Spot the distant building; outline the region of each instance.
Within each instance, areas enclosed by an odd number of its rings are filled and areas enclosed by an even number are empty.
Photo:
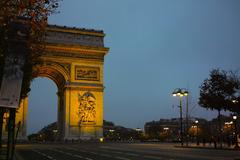
[[[161,119],[158,121],[156,121],[146,122],[144,127],[145,131],[145,134],[148,139],[156,139],[162,141],[180,141],[180,118],[173,118],[171,119]],[[185,118],[182,119],[183,134],[184,138],[185,139],[187,135],[191,137],[191,132],[194,137],[195,140],[196,138],[196,130],[195,128],[194,130],[194,125],[196,129],[196,127],[195,121],[198,120],[198,131],[200,131],[199,126],[206,123],[207,122],[205,119],[195,118],[193,117],[188,119],[188,125],[187,122]]]
[[[109,122],[104,120],[103,134],[106,141],[130,141],[141,140],[143,137],[143,133],[141,129],[137,128],[138,129],[126,128],[122,126],[115,126],[113,122]]]
[[[146,137],[149,139],[155,140],[154,139],[158,140],[175,141],[173,140],[178,141],[180,136],[179,133],[179,120],[175,118],[171,119],[161,119],[158,121],[153,121],[145,123],[144,128]]]
[[[205,120],[207,119],[191,117],[188,121],[188,126],[186,120],[184,117],[182,122],[183,126],[183,140],[186,141],[186,137],[188,136],[188,140],[191,142],[197,142],[195,141],[206,142],[211,142],[215,141],[219,142],[221,138],[224,143],[228,143],[233,139],[234,129],[233,121],[231,116],[227,116],[221,115],[220,119],[221,121],[220,123],[218,119],[219,118],[215,118],[210,121]],[[146,122],[144,127],[146,136],[149,140],[170,141],[179,141],[180,139],[180,119],[178,118],[174,118],[170,119],[161,119],[157,121]],[[219,122],[221,126],[221,133],[222,135],[220,137],[219,126]]]

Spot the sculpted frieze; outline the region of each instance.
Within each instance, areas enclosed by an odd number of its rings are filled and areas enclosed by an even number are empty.
[[[99,67],[95,67],[79,66],[75,66],[75,80],[80,80],[95,81],[99,81],[100,79],[100,69]]]

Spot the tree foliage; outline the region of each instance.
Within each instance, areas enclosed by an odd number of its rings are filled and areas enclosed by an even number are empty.
[[[214,109],[218,111],[218,129],[219,133],[218,134],[218,138],[220,141],[220,146],[222,147],[223,138],[222,136],[221,117],[221,113],[220,115],[221,110],[231,110],[232,106],[232,100],[235,94],[237,89],[239,89],[239,80],[234,72],[227,72],[223,70],[215,69],[213,69],[210,73],[210,77],[204,80],[204,81],[200,87],[200,90],[199,105],[205,108],[209,108],[213,110]]]
[[[21,95],[22,98],[27,96],[27,95],[30,90],[30,83],[32,79],[32,67],[38,60],[39,54],[43,51],[44,47],[44,39],[45,31],[47,24],[47,19],[50,14],[55,13],[58,6],[60,0],[0,0],[0,6],[1,10],[0,11],[0,82],[1,82],[4,63],[4,58],[7,53],[7,47],[8,35],[10,27],[11,22],[18,20],[20,18],[25,20],[25,24],[29,26],[30,29],[29,34],[27,41],[27,45],[28,51],[24,68],[23,67],[24,74]]]
[[[204,80],[204,81],[200,87],[200,92],[199,105],[205,108],[219,110],[217,111],[226,110],[231,110],[231,106],[233,108],[232,101],[236,92],[239,88],[240,87],[239,83],[239,79],[237,76],[237,74],[231,71],[229,72],[225,72],[227,71],[217,69],[213,69],[210,73],[210,77]]]

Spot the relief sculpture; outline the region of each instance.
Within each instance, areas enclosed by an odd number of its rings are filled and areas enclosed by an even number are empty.
[[[88,92],[85,93],[81,96],[82,95],[78,94],[78,100],[79,104],[78,111],[78,115],[80,119],[79,122],[79,124],[87,124],[91,123],[89,124],[95,123],[96,111],[96,99],[92,93]]]
[[[76,74],[75,79],[78,80],[82,80],[95,81],[99,81],[100,75],[99,77],[100,72],[99,74],[99,68],[95,67],[88,67],[80,66],[76,66],[75,69],[75,76]]]

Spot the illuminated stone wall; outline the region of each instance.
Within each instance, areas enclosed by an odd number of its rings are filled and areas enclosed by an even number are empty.
[[[103,136],[102,130],[103,120],[103,63],[99,62],[89,63],[83,62],[75,63],[77,62],[71,64],[71,81],[65,89],[65,103],[66,109],[65,130],[66,128],[65,134],[65,138],[69,137],[73,139],[79,139],[77,138],[86,139],[90,139],[99,138]]]
[[[27,140],[27,124],[26,126],[27,120],[28,98],[24,98],[20,103],[20,107],[16,110],[15,129],[15,133],[17,134],[17,138],[23,140]],[[7,131],[8,125],[7,127],[8,123],[9,114],[7,111],[4,115],[3,122],[3,132],[2,130],[3,139],[7,139],[7,135],[8,135]]]

